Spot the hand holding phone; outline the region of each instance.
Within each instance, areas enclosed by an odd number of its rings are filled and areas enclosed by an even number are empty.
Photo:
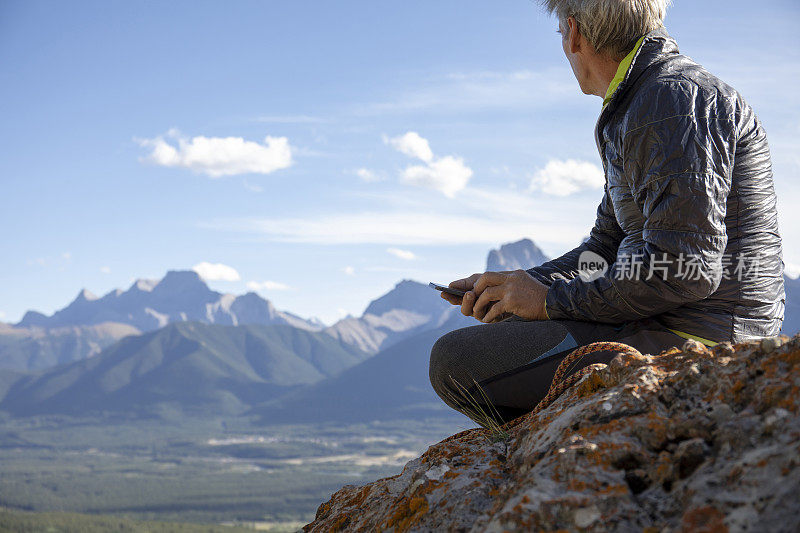
[[[430,282],[429,286],[439,291],[459,297],[463,297],[466,291],[458,289],[456,289]]]
[[[482,274],[480,273],[476,273],[468,277],[453,281],[447,286],[434,283],[430,283],[429,286],[437,290],[441,291],[441,297],[453,305],[463,305],[463,296],[474,287],[475,282],[479,279]]]

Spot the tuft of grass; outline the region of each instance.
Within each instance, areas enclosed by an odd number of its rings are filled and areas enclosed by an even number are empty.
[[[503,428],[503,420],[499,413],[492,403],[483,389],[473,377],[473,382],[474,388],[479,392],[479,398],[477,398],[461,383],[450,375],[448,375],[449,379],[453,382],[455,390],[458,390],[458,395],[448,392],[448,398],[456,405],[460,406],[463,413],[489,432],[490,441],[494,443],[507,440],[511,436]],[[488,406],[487,410],[484,406]]]

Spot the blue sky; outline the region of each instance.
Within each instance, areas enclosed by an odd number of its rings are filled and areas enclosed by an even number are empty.
[[[488,249],[529,236],[553,257],[573,247],[590,229],[601,193],[593,131],[601,99],[581,94],[561,50],[555,23],[530,0],[480,1],[290,1],[52,2],[0,1],[0,176],[4,191],[0,220],[4,229],[0,259],[0,321],[16,322],[28,308],[50,313],[70,302],[82,287],[98,294],[129,286],[135,278],[160,278],[170,269],[189,269],[204,263],[227,266],[203,269],[213,289],[238,294],[254,289],[283,309],[331,322],[348,313],[360,315],[367,303],[404,279],[445,282],[483,270]],[[677,2],[664,23],[683,51],[740,91],[753,106],[766,127],[772,151],[786,263],[797,271],[800,262],[800,133],[800,6],[790,0]]]

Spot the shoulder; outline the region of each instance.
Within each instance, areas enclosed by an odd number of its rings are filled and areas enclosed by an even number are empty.
[[[669,129],[699,126],[704,130],[721,128],[733,134],[741,122],[742,115],[749,112],[749,107],[737,91],[688,57],[679,54],[647,70],[636,83],[621,116],[622,134],[626,136],[661,126]]]
[[[680,178],[688,176],[730,176],[737,149],[743,118],[749,108],[737,91],[685,56],[676,55],[643,73],[629,93],[626,107],[622,110],[617,132],[625,172],[630,184],[637,190],[644,185],[667,186],[667,178]]]

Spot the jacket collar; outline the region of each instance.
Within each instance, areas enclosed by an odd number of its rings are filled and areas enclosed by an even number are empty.
[[[644,35],[638,39],[634,48],[625,57],[619,64],[615,75],[610,83],[603,101],[603,106],[607,105],[610,101],[617,88],[626,76],[631,65],[633,58],[637,54],[644,39]]]
[[[615,107],[629,89],[633,87],[642,74],[651,66],[662,62],[679,53],[676,41],[667,33],[666,29],[662,26],[648,33],[643,37],[640,45],[635,49],[627,71],[609,100],[608,107]]]
[[[662,26],[646,34],[637,48],[634,49],[630,65],[610,99],[603,107],[597,121],[595,128],[595,141],[602,160],[604,162],[600,131],[607,119],[614,113],[625,94],[631,90],[642,75],[649,67],[665,61],[679,53],[676,41],[667,33],[666,29]]]

